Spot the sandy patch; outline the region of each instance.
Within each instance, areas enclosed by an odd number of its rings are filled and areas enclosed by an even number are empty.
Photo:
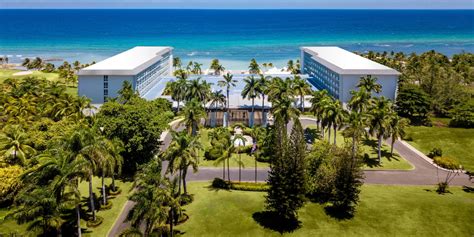
[[[14,72],[13,76],[20,76],[29,75],[33,73],[34,72],[28,71],[23,71],[15,73]]]

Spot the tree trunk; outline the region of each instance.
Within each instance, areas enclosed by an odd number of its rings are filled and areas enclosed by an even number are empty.
[[[239,184],[241,181],[241,156],[240,147],[239,150]]]
[[[173,228],[174,214],[172,208],[170,211],[170,236],[172,237],[173,235]]]
[[[105,205],[107,204],[107,200],[105,186],[104,174],[103,173],[101,179],[102,183],[102,188],[103,204]]]
[[[177,113],[181,112],[180,111],[180,100],[177,100]]]
[[[92,174],[90,174],[89,177],[89,184],[90,206],[93,215],[93,219],[95,222],[96,218],[95,207],[93,194],[92,179]]]
[[[335,125],[333,126],[334,130],[334,145],[336,145],[336,144],[337,140],[336,142],[337,138],[337,125]]]
[[[380,135],[379,134],[378,143],[378,161],[380,165],[381,159],[381,153],[382,137],[384,136]]]
[[[331,139],[331,127],[329,124],[328,129],[328,143],[330,143]]]
[[[300,101],[301,105],[302,113],[304,113],[304,95],[301,95],[301,97]]]
[[[184,167],[182,177],[183,186],[184,194],[187,194],[186,177],[187,175],[187,169],[188,168]]]
[[[178,174],[178,182],[179,180],[178,185],[178,193],[181,194],[181,185],[182,175],[182,171],[183,170],[179,169]]]
[[[227,112],[227,116],[225,116],[226,118],[225,117],[226,121],[226,126],[228,127],[230,125],[229,112],[229,107],[230,109],[229,105],[230,101],[229,96],[230,90],[228,85],[227,90],[227,103],[226,105],[227,109],[226,107]]]
[[[111,179],[112,177],[112,182],[111,187],[112,191],[116,192],[114,191],[116,191],[115,180],[115,175],[113,172]]]
[[[257,161],[256,157],[254,157],[255,161],[255,183],[257,183]]]
[[[352,158],[354,159],[356,151],[356,137],[357,136],[353,135],[352,140]]]
[[[395,140],[393,136],[391,139],[391,150],[390,154],[391,152],[391,157],[393,157],[393,152]]]
[[[230,158],[231,157],[227,158],[227,172],[228,178],[227,176],[229,183],[230,181],[230,160],[229,162]]]
[[[80,218],[81,220],[80,215],[80,204],[79,204],[77,205],[76,206],[76,215],[77,221],[76,219],[77,223],[77,233],[78,237],[81,237],[82,235],[81,231]]]
[[[265,94],[262,94],[262,126],[265,127],[266,127],[266,119],[264,119],[264,115],[265,111],[264,107],[265,101]]]
[[[321,127],[322,139],[324,139],[325,135],[325,126],[323,125],[321,125]]]
[[[252,107],[251,114],[252,112],[251,117],[251,122],[250,127],[253,127],[254,123],[254,98],[252,98]]]
[[[226,168],[225,170],[226,165],[226,161],[224,159],[223,164],[223,180],[225,180],[225,174]]]

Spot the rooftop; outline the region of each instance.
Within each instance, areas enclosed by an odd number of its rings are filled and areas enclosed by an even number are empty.
[[[349,75],[354,74],[361,74],[388,75],[401,75],[398,71],[363,57],[338,47],[330,46],[325,47],[302,47],[301,49],[306,52],[312,55],[315,60],[332,70],[340,74],[345,74]]]
[[[144,69],[148,67],[154,63],[166,53],[173,49],[169,47],[139,46],[133,48],[121,53],[106,59],[95,64],[85,68],[79,71],[79,75],[135,75]]]

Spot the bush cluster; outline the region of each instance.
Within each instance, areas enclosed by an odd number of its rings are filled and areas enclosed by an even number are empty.
[[[433,160],[435,164],[439,165],[439,166],[447,169],[454,170],[460,169],[460,165],[458,161],[456,159],[449,157],[435,157]]]
[[[441,157],[443,153],[442,154],[442,149],[440,148],[433,148],[427,155],[428,157],[433,159],[433,158],[437,157]]]
[[[222,179],[216,177],[216,179],[215,177],[212,183],[212,187],[214,188],[221,189],[226,189],[226,190],[230,189],[230,184],[225,181]]]
[[[234,190],[245,191],[265,192],[268,191],[269,187],[270,186],[266,183],[258,183],[240,182],[242,183],[235,182],[231,182],[230,185],[230,189]]]

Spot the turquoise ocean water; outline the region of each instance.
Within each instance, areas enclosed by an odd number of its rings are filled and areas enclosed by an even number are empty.
[[[79,60],[83,62],[97,61],[137,45],[163,45],[175,47],[175,54],[186,60],[195,60],[207,65],[212,58],[220,58],[228,69],[244,69],[251,58],[255,58],[260,62],[272,62],[280,67],[289,59],[299,58],[299,47],[313,45],[337,45],[349,50],[363,52],[370,50],[379,51],[387,51],[422,52],[433,49],[449,55],[463,51],[474,52],[474,10],[468,10],[229,10],[0,10],[2,21],[0,25],[0,55],[8,55],[13,62],[20,61],[25,57],[39,56],[52,59]]]

